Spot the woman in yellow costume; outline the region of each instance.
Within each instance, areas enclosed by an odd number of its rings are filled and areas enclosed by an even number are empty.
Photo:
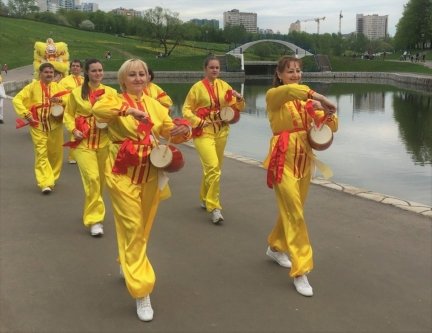
[[[157,100],[158,102],[169,110],[173,103],[172,99],[169,96],[162,88],[153,82],[154,77],[154,73],[150,68],[149,71],[149,78],[148,83],[144,89],[144,93],[149,96]]]
[[[35,173],[38,186],[44,194],[48,194],[53,190],[55,183],[60,176],[62,166],[63,154],[62,143],[63,145],[63,121],[52,116],[51,109],[56,105],[65,105],[62,96],[69,92],[53,81],[54,77],[54,66],[50,63],[43,63],[39,69],[39,74],[40,80],[34,80],[22,89],[13,99],[13,104],[16,112],[21,122],[25,119],[30,126],[30,132],[34,146],[35,156]]]
[[[290,268],[290,276],[294,278],[294,286],[299,293],[305,296],[313,296],[313,290],[308,281],[306,274],[313,269],[312,248],[309,239],[304,217],[304,206],[310,183],[314,157],[312,149],[308,142],[307,131],[312,125],[312,121],[320,121],[324,119],[332,131],[336,131],[338,125],[335,105],[325,97],[312,90],[307,86],[298,84],[301,79],[301,61],[295,57],[284,56],[279,60],[276,70],[273,83],[274,87],[268,90],[266,96],[267,112],[273,136],[271,140],[269,155],[264,164],[268,170],[267,179],[267,185],[275,190],[279,214],[276,224],[268,237],[268,246],[266,254],[283,267]]]
[[[83,213],[83,224],[90,229],[91,236],[99,236],[103,235],[103,223],[105,215],[105,207],[103,199],[103,190],[105,183],[104,168],[108,153],[108,145],[109,141],[106,126],[102,129],[91,112],[92,105],[104,94],[117,94],[116,90],[101,83],[104,75],[103,67],[100,61],[96,59],[90,59],[86,61],[84,71],[84,81],[82,86],[73,89],[67,101],[64,118],[64,122],[67,129],[73,136],[75,140],[66,144],[74,150],[74,156],[78,164],[84,189],[85,199]]]
[[[149,237],[153,222],[157,212],[159,202],[169,196],[169,190],[164,173],[152,165],[149,158],[154,142],[160,137],[169,138],[172,143],[180,143],[189,139],[191,135],[190,125],[183,119],[172,120],[168,114],[167,109],[154,99],[144,94],[143,91],[148,79],[148,71],[147,66],[143,61],[135,59],[125,61],[118,72],[118,80],[123,93],[118,95],[104,95],[93,107],[93,112],[98,119],[108,122],[108,133],[111,141],[105,173],[112,204],[117,234],[119,260],[127,287],[132,297],[136,299],[137,313],[140,320],[149,321],[153,320],[153,310],[149,299],[155,283],[155,274],[147,255],[147,249]]]
[[[81,74],[82,68],[82,64],[80,60],[79,59],[75,59],[71,61],[70,66],[70,74],[62,79],[59,83],[67,90],[68,90],[72,91],[73,89],[82,85],[84,81],[84,77]],[[73,156],[73,150],[69,149],[68,159],[68,163],[71,164],[76,164],[76,161]],[[73,139],[73,134],[72,137]]]
[[[226,82],[218,78],[220,71],[220,61],[214,56],[208,56],[204,63],[204,71],[205,75],[204,79],[194,84],[190,90],[184,103],[182,112],[184,117],[189,120],[194,128],[194,145],[199,154],[203,170],[200,189],[200,194],[201,206],[210,212],[212,222],[216,224],[224,220],[221,213],[222,207],[220,201],[220,184],[221,170],[223,162],[224,151],[229,133],[229,124],[225,122],[221,121],[220,112],[221,108],[229,106],[239,111],[243,111],[245,104],[243,97],[237,92]]]

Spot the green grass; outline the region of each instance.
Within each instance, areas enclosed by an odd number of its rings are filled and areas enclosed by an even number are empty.
[[[201,70],[204,57],[211,51],[216,54],[224,54],[229,46],[221,44],[190,42],[177,46],[171,56],[166,58],[155,58],[162,50],[158,43],[151,41],[142,41],[136,38],[126,38],[102,33],[82,31],[77,29],[21,19],[14,19],[0,16],[0,62],[8,64],[10,69],[33,63],[33,50],[35,41],[44,41],[50,37],[56,42],[64,42],[68,44],[70,59],[78,59],[97,58],[103,61],[106,70],[117,70],[124,61],[132,57],[138,57],[147,62],[149,66],[156,70]],[[112,58],[108,61],[104,59],[104,54],[107,50],[111,50]]]
[[[70,59],[76,59],[99,58],[104,64],[105,71],[116,71],[124,61],[132,57],[142,58],[152,69],[162,71],[201,71],[203,60],[209,52],[221,55],[228,51],[228,44],[223,44],[188,41],[182,42],[168,58],[159,58],[155,57],[163,50],[157,41],[142,41],[137,37],[127,38],[101,33],[84,31],[68,27],[27,20],[4,17],[0,17],[0,62],[8,64],[10,69],[33,63],[33,49],[35,41],[44,41],[50,37],[56,42],[64,42],[68,44]],[[390,54],[385,62],[381,59],[369,60],[347,57],[330,57],[333,71],[386,72],[406,72],[432,74],[432,70],[422,65],[406,62],[392,61]],[[304,59],[306,71],[314,69],[313,57],[309,59]],[[104,60],[104,54],[107,50],[111,50],[112,56],[111,60]],[[431,59],[431,53],[427,54],[427,59]],[[270,60],[274,60],[279,57],[273,56]]]
[[[421,64],[417,63],[406,62],[402,62],[397,60],[384,60],[380,59],[368,60],[358,58],[344,57],[330,57],[330,61],[332,66],[333,71],[341,72],[345,71],[350,72],[398,72],[411,73],[428,74],[432,74],[432,69],[428,68]]]

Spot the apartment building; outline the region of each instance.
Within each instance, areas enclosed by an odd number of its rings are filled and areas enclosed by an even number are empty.
[[[388,15],[380,16],[377,14],[370,15],[356,14],[356,33],[361,33],[371,40],[386,38],[388,34]]]
[[[240,12],[237,8],[223,13],[224,28],[228,26],[243,26],[247,32],[256,33],[258,32],[257,25],[257,14],[255,13]]]

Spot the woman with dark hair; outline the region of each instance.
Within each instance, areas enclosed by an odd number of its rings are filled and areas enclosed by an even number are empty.
[[[203,170],[200,189],[200,196],[201,206],[211,214],[211,220],[215,225],[224,220],[221,213],[222,207],[220,201],[220,186],[221,170],[223,162],[224,152],[229,133],[229,124],[221,119],[220,114],[220,110],[224,107],[230,107],[240,112],[245,108],[245,103],[243,97],[226,82],[218,78],[220,73],[220,63],[217,57],[210,55],[205,59],[204,66],[204,79],[194,84],[191,88],[184,103],[182,112],[184,117],[190,121],[194,129],[194,145],[199,154]]]
[[[107,130],[102,123],[98,123],[91,112],[93,104],[104,94],[117,94],[116,90],[101,83],[104,73],[102,65],[100,61],[96,59],[90,59],[86,61],[84,68],[84,80],[82,85],[72,90],[67,102],[65,111],[64,120],[65,125],[68,131],[72,133],[74,140],[65,144],[74,150],[73,156],[77,162],[80,172],[84,189],[85,199],[83,213],[83,222],[85,226],[90,228],[90,234],[95,237],[103,235],[103,223],[105,215],[105,207],[102,194],[105,182],[104,169],[108,151],[108,141]]]
[[[317,93],[305,85],[300,85],[301,75],[301,60],[293,57],[284,56],[278,62],[273,81],[274,87],[268,90],[266,96],[267,112],[273,136],[271,140],[269,154],[263,165],[268,169],[267,178],[267,184],[270,188],[274,188],[279,212],[276,224],[268,237],[268,246],[266,254],[283,267],[290,268],[290,276],[294,278],[294,284],[297,291],[304,296],[313,296],[313,291],[306,276],[313,268],[312,248],[309,239],[304,217],[304,206],[310,184],[314,155],[308,140],[307,133],[313,122],[325,122],[333,132],[337,130],[338,122],[335,114],[336,106],[324,96]]]
[[[161,136],[173,143],[180,143],[189,139],[191,135],[191,128],[184,119],[171,119],[166,108],[154,99],[144,94],[143,90],[148,80],[148,67],[142,60],[132,59],[123,63],[118,72],[118,80],[121,87],[122,93],[117,95],[104,95],[93,107],[93,112],[97,118],[108,122],[108,134],[111,140],[108,159],[106,164],[105,173],[112,204],[116,228],[120,268],[130,294],[136,301],[137,314],[140,320],[151,321],[154,313],[150,300],[150,296],[155,284],[155,274],[152,266],[147,256],[148,243],[150,234],[160,201],[166,199],[171,195],[164,172],[152,165],[149,157]]]

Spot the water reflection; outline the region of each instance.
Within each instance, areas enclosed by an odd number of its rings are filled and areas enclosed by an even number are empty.
[[[340,128],[336,134],[332,147],[326,151],[316,153],[318,157],[331,166],[334,172],[333,181],[344,183],[409,200],[432,205],[432,122],[431,93],[411,91],[385,84],[357,83],[306,82],[313,89],[328,96],[337,103]],[[271,86],[271,80],[254,80],[243,83],[237,82],[231,83],[235,90],[243,91],[246,101],[246,109],[239,122],[231,127],[231,134],[226,150],[262,161],[266,156],[271,135],[265,111],[265,93]],[[193,82],[188,83],[160,83],[174,101],[174,115],[180,115],[184,99]]]
[[[432,97],[409,93],[404,90],[394,94],[393,104],[394,110],[394,118],[398,123],[400,136],[406,146],[407,152],[412,155],[413,160],[421,165],[431,164],[432,158],[432,101]]]

